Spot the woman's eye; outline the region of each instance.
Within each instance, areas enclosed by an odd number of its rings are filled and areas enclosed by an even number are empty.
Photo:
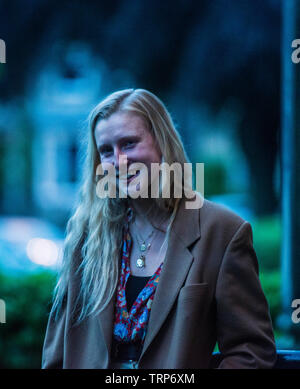
[[[109,156],[112,152],[112,150],[108,149],[104,149],[100,151],[100,154],[104,156]]]
[[[124,146],[125,148],[129,148],[134,146],[135,144],[135,142],[131,141],[129,141],[125,143]]]

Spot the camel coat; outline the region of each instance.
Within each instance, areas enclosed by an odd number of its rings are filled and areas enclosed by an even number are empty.
[[[250,224],[231,211],[206,199],[201,209],[186,209],[184,200],[182,200],[174,223],[164,264],[151,309],[147,332],[138,366],[141,369],[162,369],[209,368],[212,354],[217,341],[222,358],[219,368],[272,368],[276,360],[276,351],[268,305],[259,280],[257,259],[252,243],[252,230]],[[73,275],[68,290],[67,301],[59,318],[55,322],[53,312],[50,313],[43,349],[42,368],[87,369],[105,369],[110,367],[110,359],[114,313],[114,299],[100,314],[86,318],[80,325],[74,325],[71,313],[79,288],[79,281],[74,274],[81,258],[77,253],[72,271]]]

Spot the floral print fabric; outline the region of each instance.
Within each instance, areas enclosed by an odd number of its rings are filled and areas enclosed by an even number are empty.
[[[117,296],[115,310],[114,339],[120,342],[143,342],[145,337],[152,303],[162,267],[163,263],[161,264],[153,275],[148,281],[145,287],[141,291],[129,311],[127,309],[126,296],[125,294],[126,284],[130,274],[130,256],[132,245],[132,239],[129,230],[129,222],[132,217],[132,209],[130,208],[128,212],[127,222],[123,234],[123,243],[121,263],[121,269],[119,281],[117,289]]]

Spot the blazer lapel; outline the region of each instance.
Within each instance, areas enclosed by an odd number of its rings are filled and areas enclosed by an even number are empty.
[[[193,260],[193,257],[188,247],[196,240],[200,238],[200,226],[199,217],[200,213],[199,209],[186,209],[184,201],[182,199],[173,226],[171,230],[168,248],[153,301],[150,314],[147,332],[141,356],[142,357],[158,332],[170,311],[176,299],[182,285],[183,284]]]

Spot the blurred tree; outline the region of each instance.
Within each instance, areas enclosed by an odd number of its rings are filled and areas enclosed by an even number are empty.
[[[276,211],[278,205],[273,181],[280,129],[280,49],[281,15],[280,0],[270,0],[259,3],[259,8],[256,1],[237,1],[231,2],[229,7],[227,0],[218,0],[210,3],[205,16],[200,23],[195,24],[191,29],[185,52],[178,68],[178,81],[175,88],[182,93],[190,99],[205,103],[211,107],[215,113],[223,107],[227,101],[235,101],[240,110],[241,118],[239,129],[240,143],[247,157],[250,170],[251,186],[254,208],[257,214],[267,214]]]

